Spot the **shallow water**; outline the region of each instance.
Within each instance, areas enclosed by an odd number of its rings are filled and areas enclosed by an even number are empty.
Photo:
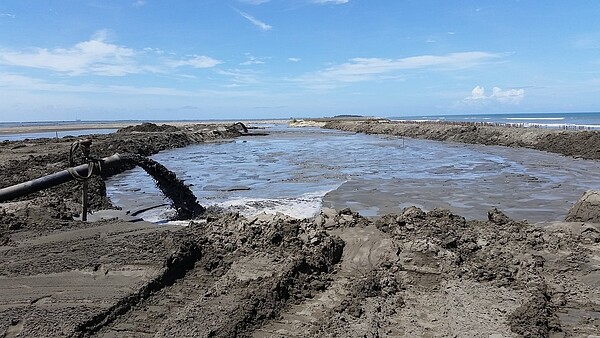
[[[438,206],[448,208],[468,218],[484,218],[488,208],[498,207],[514,218],[535,221],[562,219],[570,207],[586,189],[600,189],[600,162],[573,159],[533,150],[458,144],[384,136],[365,135],[313,128],[293,129],[273,125],[268,136],[242,137],[231,142],[203,144],[163,152],[151,157],[174,172],[192,188],[202,206],[215,205],[232,207],[245,214],[279,211],[298,218],[314,216],[322,205],[336,208],[351,207],[366,216],[374,216],[392,212],[400,212],[405,206],[416,205],[429,210]],[[134,210],[165,202],[151,179],[140,168],[112,177],[107,183],[108,194],[115,204]],[[154,209],[141,215],[150,220],[160,220],[164,209]]]

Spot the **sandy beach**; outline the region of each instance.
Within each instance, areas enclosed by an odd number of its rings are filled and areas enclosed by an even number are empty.
[[[280,214],[246,217],[224,210],[209,210],[194,219],[156,225],[116,210],[108,198],[103,178],[133,168],[130,162],[108,169],[90,180],[90,208],[101,221],[84,223],[73,218],[80,212],[80,183],[71,182],[0,203],[0,332],[6,337],[28,336],[45,337],[382,337],[423,336],[516,337],[588,337],[600,331],[600,225],[580,219],[576,222],[550,221],[533,224],[508,218],[501,210],[478,210],[484,217],[473,219],[441,209],[429,210],[418,197],[403,209],[381,217],[366,218],[350,209],[332,209],[336,200],[347,200],[357,187],[350,184],[325,200],[323,209],[312,219],[297,220]],[[569,132],[534,129],[430,124],[394,124],[385,122],[337,121],[326,124],[327,128],[446,141],[524,147],[594,160],[600,158],[597,132],[577,131]],[[132,126],[97,124],[98,128],[126,128],[115,134],[93,136],[93,157],[102,159],[118,152],[148,156],[164,150],[209,142],[233,140],[245,133],[238,127],[226,124],[181,124]],[[74,138],[0,142],[0,189],[60,171],[68,166],[68,153]],[[389,196],[362,193],[360,198],[382,208]],[[39,127],[18,131],[27,133],[44,130]],[[510,191],[498,191],[509,197]]]

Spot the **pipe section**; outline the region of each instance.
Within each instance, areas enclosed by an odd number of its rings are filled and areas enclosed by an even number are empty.
[[[0,189],[0,202],[3,202],[23,196],[68,182],[75,179],[71,174],[68,169],[56,173],[18,184]],[[99,160],[101,168],[107,168],[120,163],[122,159],[118,153],[113,155]],[[84,177],[88,175],[88,163],[72,168],[78,174]],[[99,174],[101,169],[94,165],[94,174]]]

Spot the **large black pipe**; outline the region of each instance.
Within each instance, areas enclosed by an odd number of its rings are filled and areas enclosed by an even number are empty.
[[[36,179],[0,189],[0,202],[4,202],[13,199],[62,184],[75,179],[75,178],[68,169]],[[100,168],[96,165],[93,170],[95,174],[99,174],[101,168],[108,168],[121,162],[121,158],[119,154],[115,154],[100,160]],[[87,177],[89,168],[88,164],[84,164],[71,169],[81,176]]]

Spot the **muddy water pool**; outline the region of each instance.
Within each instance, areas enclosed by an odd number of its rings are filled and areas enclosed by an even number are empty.
[[[600,189],[600,162],[582,160],[526,149],[449,143],[384,136],[358,134],[314,128],[293,129],[280,125],[268,125],[269,136],[242,137],[229,142],[202,144],[162,152],[152,157],[175,173],[189,185],[201,204],[230,207],[246,215],[280,212],[299,218],[314,216],[322,206],[337,208],[349,207],[366,216],[375,216],[392,212],[400,212],[404,207],[415,205],[428,210],[438,207],[447,208],[468,218],[485,218],[487,210],[495,206],[516,219],[527,219],[531,221],[550,221],[563,219],[571,205],[588,189]],[[137,168],[107,180],[107,193],[115,204],[132,211],[150,209],[140,214],[145,220],[158,221],[165,218],[166,207],[151,208],[166,203],[152,180],[143,170]]]

